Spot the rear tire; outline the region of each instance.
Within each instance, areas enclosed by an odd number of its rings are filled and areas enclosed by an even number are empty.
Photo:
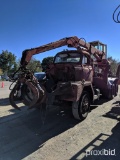
[[[90,108],[90,98],[88,92],[84,91],[80,98],[81,99],[76,102],[73,102],[72,107],[72,111],[74,118],[82,121],[83,120],[86,118],[89,112]]]

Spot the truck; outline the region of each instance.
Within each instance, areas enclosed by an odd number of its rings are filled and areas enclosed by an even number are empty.
[[[67,37],[54,42],[50,43],[37,47],[29,49],[23,50],[19,70],[13,74],[15,75],[17,73],[19,75],[16,83],[10,93],[9,98],[11,105],[15,108],[20,110],[16,102],[18,99],[22,101],[26,107],[27,105],[29,109],[42,106],[53,106],[57,104],[63,104],[67,103],[72,109],[72,113],[74,118],[81,121],[85,119],[90,111],[91,104],[96,100],[100,101],[99,100],[101,95],[109,99],[113,98],[113,97],[117,96],[118,88],[118,78],[116,77],[113,78],[109,76],[110,74],[110,63],[107,59],[107,45],[102,43],[99,41],[94,41],[87,43],[84,38],[79,38],[76,36],[71,37]],[[31,59],[33,55],[39,54],[63,46],[67,46],[68,49],[57,53],[54,58],[53,62],[47,66],[46,73],[46,78],[41,82],[35,77],[33,71],[29,70],[27,66]]]

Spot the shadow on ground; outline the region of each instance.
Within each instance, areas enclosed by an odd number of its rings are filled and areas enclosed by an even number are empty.
[[[3,106],[10,105],[9,98],[4,98],[0,99],[0,107]]]
[[[24,106],[21,107],[22,111],[19,111],[15,109],[8,110],[14,114],[6,116],[0,118],[0,149],[1,147],[0,154],[0,160],[20,160],[26,157],[36,151],[41,147],[43,146],[45,142],[51,138],[60,134],[73,127],[77,124],[80,123],[74,119],[72,115],[72,112],[70,106],[69,108],[64,106],[62,107],[56,107],[52,109],[49,109],[46,113],[44,110],[38,109],[27,110]],[[91,109],[93,109],[106,102],[106,99],[102,99],[98,102],[95,102],[94,106],[97,106]],[[0,104],[1,102],[3,106],[9,105],[9,99],[3,99],[5,100],[0,100]],[[85,149],[84,147],[83,150],[76,154],[72,159],[76,159],[78,155],[82,153]],[[92,142],[87,146],[92,145],[93,142]],[[99,136],[95,138],[95,140],[99,138]]]
[[[112,135],[107,135],[109,134],[102,133],[99,135],[92,141],[81,150],[72,157],[71,156],[71,160],[81,159],[84,160],[120,160],[120,123],[118,123],[112,130]],[[83,158],[81,158],[79,157],[83,154],[84,155]]]
[[[111,111],[110,111],[104,115],[103,116],[103,117],[110,118],[118,120],[118,122],[116,126],[111,130],[112,132],[112,134],[110,135],[103,133],[102,133],[99,135],[92,141],[81,150],[72,157],[71,156],[71,160],[81,159],[84,160],[120,160],[120,118],[118,118],[120,115],[120,106],[118,105],[112,107]],[[113,104],[117,104],[119,103],[115,103]],[[83,158],[80,158],[81,157]]]
[[[120,121],[120,106],[118,102],[117,100],[115,103],[112,104],[117,104],[113,106],[109,112],[108,112],[104,115],[102,116],[107,118],[118,119],[116,120]]]
[[[111,100],[108,99],[103,97],[98,100],[94,101],[94,102],[91,106],[91,110],[95,109],[101,105],[108,102],[109,101]]]
[[[78,122],[72,116],[71,108],[59,109],[59,107],[57,107],[51,110],[47,111],[47,113],[37,109],[30,110],[26,110],[23,106],[23,110],[21,112],[17,111],[16,112],[15,114],[7,116],[0,118],[0,160],[20,160],[26,157],[34,152],[44,145],[45,142],[51,138],[75,126]],[[14,108],[13,111],[14,113]]]

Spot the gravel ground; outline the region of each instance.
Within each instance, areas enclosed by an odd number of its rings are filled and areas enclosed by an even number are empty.
[[[22,111],[18,111],[14,109],[10,106],[8,98],[9,94],[9,89],[10,82],[4,82],[4,87],[5,88],[0,88],[0,160],[22,160],[20,159],[29,160],[69,160],[77,160],[81,159],[86,160],[120,160],[120,121],[120,107],[119,103],[120,99],[119,95],[113,99],[109,101],[102,100],[92,106],[92,110],[84,121],[79,122],[73,118],[71,112],[71,108],[61,106],[61,107],[56,106],[54,109],[49,109],[44,116],[41,110],[32,109],[34,110],[29,110],[22,104],[20,104]],[[104,151],[106,155],[102,155]],[[1,87],[1,81],[0,86]]]

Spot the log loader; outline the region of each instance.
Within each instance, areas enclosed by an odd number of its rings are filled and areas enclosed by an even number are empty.
[[[110,64],[107,58],[107,46],[99,41],[95,41],[87,43],[84,38],[79,38],[75,36],[69,37],[61,39],[57,41],[43,45],[39,47],[28,49],[23,51],[19,69],[17,74],[19,75],[15,85],[10,94],[9,97],[10,102],[13,107],[20,110],[16,103],[16,99],[20,98],[23,103],[30,108],[39,107],[43,104],[49,106],[51,106],[57,103],[69,103],[70,106],[72,106],[72,111],[74,118],[80,120],[84,120],[87,116],[90,110],[90,106],[95,100],[99,100],[100,96],[102,95],[110,99],[117,95],[118,89],[118,79],[117,77],[111,80],[109,76],[110,68]],[[55,55],[53,63],[49,64],[46,70],[46,79],[40,83],[38,80],[34,75],[34,74],[31,70],[27,69],[27,66],[30,61],[32,56],[40,53],[54,49],[62,46],[66,46],[69,48],[73,48],[68,50],[64,50],[60,52]]]

